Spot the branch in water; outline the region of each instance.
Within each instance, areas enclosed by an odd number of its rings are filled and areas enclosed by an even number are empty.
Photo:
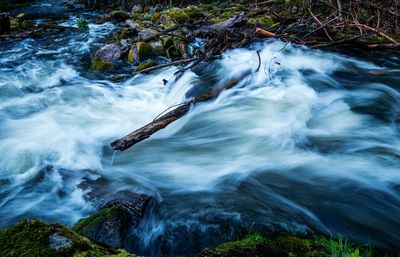
[[[231,88],[238,84],[238,80],[230,80],[230,81],[223,86],[223,87],[216,90],[209,91],[201,95],[191,99],[185,102],[181,105],[162,116],[158,118],[146,125],[138,129],[126,136],[111,143],[111,147],[115,150],[123,151],[129,148],[135,144],[142,141],[158,131],[164,128],[173,122],[185,115],[190,109],[192,105],[198,102],[204,102],[212,99],[219,95],[223,90]],[[246,72],[244,76],[248,74]]]

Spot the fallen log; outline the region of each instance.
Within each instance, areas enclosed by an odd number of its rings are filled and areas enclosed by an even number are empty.
[[[173,122],[185,115],[190,109],[193,104],[200,102],[204,102],[212,99],[220,94],[223,90],[232,88],[237,84],[239,80],[231,80],[221,88],[214,90],[209,91],[199,96],[193,98],[183,103],[174,109],[165,114],[146,125],[138,129],[124,137],[120,139],[116,140],[111,143],[111,147],[115,150],[123,151],[129,148],[135,144],[142,141],[150,136],[156,132],[166,127]]]

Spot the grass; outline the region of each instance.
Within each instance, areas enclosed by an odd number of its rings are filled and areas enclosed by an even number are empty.
[[[87,19],[81,18],[77,20],[77,24],[78,28],[83,29],[87,29],[89,28],[88,23],[86,20]]]

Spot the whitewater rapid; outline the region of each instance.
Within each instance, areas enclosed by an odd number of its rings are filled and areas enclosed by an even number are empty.
[[[90,32],[72,32],[46,39],[31,39],[0,45],[0,227],[5,227],[25,218],[38,218],[48,221],[57,221],[70,226],[95,210],[83,197],[84,191],[79,185],[85,179],[105,179],[109,190],[128,190],[153,196],[155,201],[153,209],[134,232],[141,241],[130,250],[141,253],[181,253],[194,252],[252,230],[285,231],[303,233],[314,231],[336,234],[395,248],[400,239],[400,72],[400,59],[395,56],[384,56],[374,59],[364,56],[368,60],[296,46],[273,40],[255,44],[248,48],[228,51],[212,63],[187,71],[178,79],[174,74],[179,68],[173,67],[145,75],[139,75],[122,82],[112,82],[88,70],[90,56],[100,45],[98,41],[105,38],[115,27],[107,23],[100,25],[90,25]],[[114,153],[109,146],[110,142],[148,123],[169,107],[184,101],[199,88],[219,86],[250,71],[235,88],[224,91],[216,100],[195,105],[187,115],[127,151]],[[258,64],[256,50],[260,50],[261,68],[256,72]],[[76,25],[76,17],[62,25]]]

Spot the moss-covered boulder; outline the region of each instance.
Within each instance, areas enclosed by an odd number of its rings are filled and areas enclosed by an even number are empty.
[[[123,27],[121,28],[120,28],[113,33],[114,39],[118,42],[122,40],[123,39],[131,39],[137,36],[138,34],[138,30],[130,27]]]
[[[85,199],[92,202],[94,206],[99,208],[99,210],[88,217],[81,220],[73,226],[73,230],[78,233],[87,237],[96,242],[113,247],[125,248],[127,244],[132,243],[132,238],[127,238],[131,229],[137,227],[144,213],[149,198],[145,195],[138,195],[125,190],[114,193],[106,192],[102,189],[93,191],[84,196]],[[98,188],[96,185],[93,189]]]
[[[328,239],[321,237],[316,237],[308,239],[301,238],[294,236],[281,236],[274,238],[267,238],[257,235],[250,235],[241,240],[225,243],[211,250],[206,250],[199,254],[200,257],[235,257],[252,256],[291,257],[309,257],[332,256],[366,257],[381,256],[378,252],[374,251],[371,247],[365,246],[358,246],[340,238],[336,239]]]
[[[94,59],[93,57],[92,68],[95,70],[100,71],[111,70],[113,67],[113,62],[120,60],[123,54],[124,50],[125,47],[119,44],[107,44],[100,48],[95,54]]]
[[[108,61],[98,60],[100,59],[94,59],[92,63],[92,69],[96,71],[109,71],[113,69],[113,65],[112,62]]]
[[[128,54],[128,62],[133,64],[134,63],[143,61],[147,59],[153,55],[153,47],[148,43],[140,41],[141,42],[138,42],[132,46]]]
[[[89,239],[78,234],[59,224],[48,224],[35,220],[30,221],[23,221],[16,225],[0,231],[0,256],[5,257],[18,257],[22,256],[29,257],[36,257],[40,256],[53,257],[69,257],[88,256],[98,257],[105,256],[134,257],[134,255],[128,253],[123,250],[108,249],[91,242]]]
[[[122,22],[130,18],[130,15],[128,13],[121,11],[114,11],[110,13],[110,17],[113,22]]]
[[[130,215],[124,209],[119,206],[112,206],[114,207],[105,208],[87,218],[81,220],[73,226],[73,230],[80,234],[85,236],[97,242],[113,247],[123,247],[130,221]]]

